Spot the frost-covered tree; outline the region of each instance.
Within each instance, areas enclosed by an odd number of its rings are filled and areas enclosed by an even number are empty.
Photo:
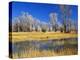
[[[50,22],[52,25],[52,31],[53,29],[56,33],[57,29],[57,13],[50,13]]]
[[[34,21],[32,16],[27,13],[21,13],[23,14],[19,16],[14,20],[12,21],[14,21],[13,28],[13,32],[15,29],[16,33],[18,30],[19,32],[22,31],[26,32],[27,31],[31,31],[32,30],[32,26]]]

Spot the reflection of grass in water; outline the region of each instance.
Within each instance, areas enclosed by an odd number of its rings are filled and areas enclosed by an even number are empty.
[[[13,58],[17,58],[28,57],[33,57],[46,56],[50,56],[63,55],[70,55],[77,54],[77,38],[76,40],[74,39],[67,39],[63,40],[64,39],[60,40],[53,40],[49,41],[51,40],[47,41],[49,40],[43,41],[30,41],[18,43],[16,43],[16,47],[14,48],[18,49],[17,53],[15,50],[15,54],[13,51]],[[46,45],[46,49],[45,47]],[[15,45],[15,44],[14,43],[14,45]],[[39,46],[39,44],[40,44],[40,45]],[[41,46],[41,47],[40,48],[40,46]]]
[[[29,50],[28,52],[26,51],[21,51],[23,52],[12,54],[14,55],[13,58],[17,58],[30,57],[38,57],[51,56],[57,56],[66,55],[70,55],[77,54],[77,53],[76,49],[70,48],[72,49],[68,48],[63,49],[65,50],[56,51],[46,50],[41,51],[37,50]]]

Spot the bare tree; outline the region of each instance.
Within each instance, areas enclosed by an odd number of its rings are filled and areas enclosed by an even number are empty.
[[[73,21],[71,23],[71,31],[77,32],[78,28],[77,26],[77,22]]]
[[[12,23],[12,31],[17,32],[19,31],[19,19],[17,18],[15,18],[15,22]]]
[[[57,29],[57,13],[50,13],[50,23],[52,24],[52,28],[56,33]]]
[[[69,20],[71,12],[70,7],[71,6],[65,5],[60,5],[61,13],[61,15],[63,27],[64,32],[70,32],[69,28],[68,28],[70,25],[70,20]],[[68,22],[69,22],[69,23],[68,24]]]

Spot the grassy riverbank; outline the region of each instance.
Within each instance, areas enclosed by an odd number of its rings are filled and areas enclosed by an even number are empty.
[[[11,42],[12,39],[12,42],[19,42],[27,40],[45,40],[56,39],[69,38],[76,38],[77,36],[77,34],[75,33],[67,33],[53,32],[13,32],[8,34],[10,34],[10,36],[9,37]]]

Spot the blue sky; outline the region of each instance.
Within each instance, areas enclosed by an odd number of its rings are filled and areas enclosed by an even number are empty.
[[[42,21],[44,21],[48,23],[50,19],[49,16],[49,14],[53,12],[53,13],[57,13],[58,15],[58,21],[60,21],[60,10],[59,5],[55,4],[48,4],[44,3],[46,4],[38,3],[39,4],[35,3],[37,4],[33,3],[19,2],[13,2],[12,5],[12,19],[16,17],[21,15],[21,12],[27,12],[33,16],[34,17]],[[71,7],[72,12],[71,17],[71,19],[76,21],[76,23],[78,19],[77,15],[78,16],[77,12],[78,14],[78,7],[74,5],[70,5]]]

